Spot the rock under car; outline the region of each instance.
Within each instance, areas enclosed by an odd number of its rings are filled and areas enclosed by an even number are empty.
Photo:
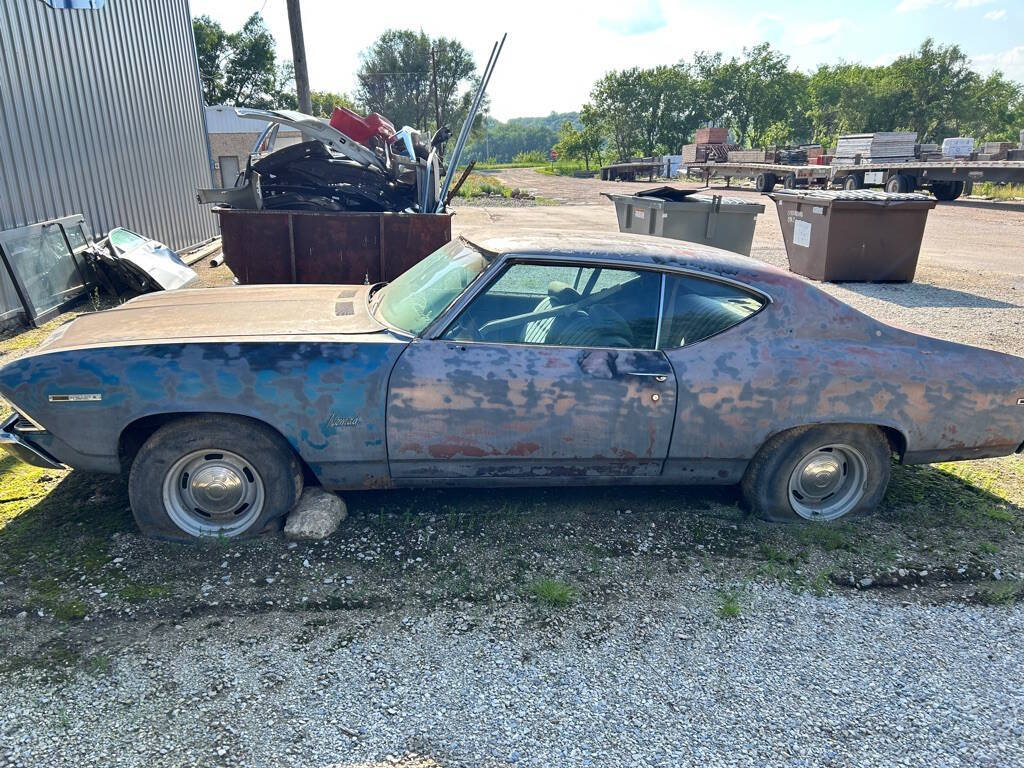
[[[750,509],[772,520],[829,520],[873,509],[885,493],[892,457],[911,463],[994,457],[1020,451],[1024,440],[1024,359],[896,329],[854,310],[803,279],[751,259],[713,249],[630,236],[561,234],[453,241],[386,286],[297,285],[188,290],[142,296],[112,310],[77,317],[34,351],[0,369],[0,393],[17,408],[0,432],[0,444],[21,459],[43,466],[128,474],[134,517],[145,534],[171,539],[258,534],[287,514],[308,482],[336,490],[408,486],[740,483]]]

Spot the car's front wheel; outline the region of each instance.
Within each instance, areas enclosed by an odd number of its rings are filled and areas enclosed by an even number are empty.
[[[765,519],[780,522],[803,520],[825,522],[874,510],[884,495],[889,480],[891,451],[887,438],[877,427],[865,425],[817,425],[789,430],[773,437],[763,446],[749,465],[742,481],[743,494],[753,513]]]
[[[279,435],[261,424],[241,417],[204,415],[180,418],[161,427],[143,445],[133,461],[129,478],[129,498],[137,524],[145,535],[168,540],[189,541],[204,537],[245,537],[259,534],[272,522],[289,512],[298,499],[303,487],[302,470],[294,451]]]

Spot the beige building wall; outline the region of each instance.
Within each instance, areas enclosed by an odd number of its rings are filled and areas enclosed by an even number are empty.
[[[234,176],[235,170],[244,172],[251,149],[259,137],[260,131],[240,133],[213,133],[209,134],[211,157],[214,164],[214,171],[217,183],[222,186],[233,186],[235,180]],[[301,142],[301,135],[297,132],[286,132],[281,131],[276,139],[275,150]],[[226,170],[231,178],[224,179],[222,173]],[[234,158],[234,166],[223,158]]]

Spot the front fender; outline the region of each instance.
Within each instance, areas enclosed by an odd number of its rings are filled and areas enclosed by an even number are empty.
[[[226,413],[260,420],[280,432],[315,473],[330,482],[354,472],[360,476],[387,466],[384,417],[387,377],[404,344],[389,342],[256,342],[163,344],[70,350],[32,356],[15,362],[0,371],[0,391],[40,422],[51,436],[49,450],[56,458],[73,467],[117,472],[119,443],[124,430],[139,419],[170,413]]]

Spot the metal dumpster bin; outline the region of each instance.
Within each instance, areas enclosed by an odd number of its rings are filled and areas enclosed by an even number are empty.
[[[736,197],[697,195],[695,190],[681,190],[669,187],[663,187],[631,195],[605,194],[615,205],[620,231],[682,240],[716,247],[746,255],[750,254],[756,217],[766,209],[763,204]]]
[[[821,281],[911,282],[914,278],[928,212],[937,205],[935,199],[919,193],[889,193],[870,190],[838,191],[788,190],[770,194],[777,209],[791,271]]]
[[[451,240],[451,214],[423,214],[312,212],[249,210],[216,207],[212,210],[220,219],[224,261],[241,284],[296,283],[357,284],[389,281]]]

